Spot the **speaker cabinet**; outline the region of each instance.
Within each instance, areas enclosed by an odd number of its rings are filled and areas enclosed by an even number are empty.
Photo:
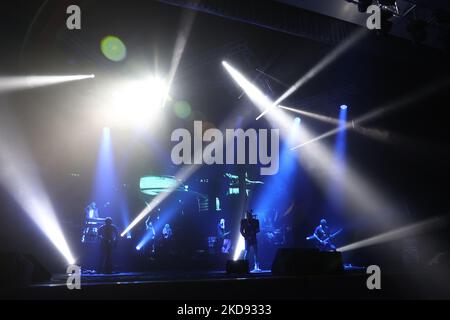
[[[335,274],[343,273],[343,267],[342,256],[340,252],[320,252],[319,250],[311,249],[285,248],[287,249],[279,249],[273,262],[272,267],[272,273],[276,275],[312,275]]]

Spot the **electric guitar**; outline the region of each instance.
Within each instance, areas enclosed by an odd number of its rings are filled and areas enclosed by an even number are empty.
[[[225,232],[221,235],[216,238],[220,239],[223,239],[228,236],[231,232],[229,231],[227,232]]]
[[[334,238],[338,235],[343,231],[343,229],[339,229],[339,230],[335,232],[328,237],[322,240],[317,239],[314,235],[313,235],[306,237],[306,240],[311,241],[311,240],[314,241],[316,247],[320,249],[321,251],[333,249],[333,247],[331,241]]]

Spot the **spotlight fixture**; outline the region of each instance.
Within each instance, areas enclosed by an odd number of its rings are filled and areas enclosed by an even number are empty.
[[[112,95],[113,104],[112,121],[119,123],[125,123],[133,125],[144,125],[149,124],[152,119],[157,119],[157,115],[163,108],[169,96],[167,82],[157,77],[150,76],[143,79],[132,81],[115,90]]]
[[[347,110],[348,108],[348,106],[344,104],[340,106],[340,109],[343,110]]]

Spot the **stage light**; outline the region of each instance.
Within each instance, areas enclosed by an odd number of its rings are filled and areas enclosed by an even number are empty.
[[[201,167],[201,165],[186,165],[179,170],[175,176],[175,180],[177,181],[176,185],[171,186],[166,192],[159,193],[136,217],[130,224],[121,234],[122,238],[126,234],[131,230],[141,221],[148,215],[156,208],[161,205],[162,202],[166,200],[169,195],[175,190],[185,181]],[[221,130],[232,127],[231,126],[236,126],[235,119],[239,114],[232,114],[222,123]],[[285,119],[285,123],[292,123],[292,119]],[[276,115],[278,113],[273,113]],[[209,157],[212,155],[208,155]]]
[[[336,218],[340,218],[344,211],[345,200],[343,187],[346,175],[345,172],[347,167],[346,160],[346,151],[347,147],[346,134],[346,130],[341,130],[337,135],[334,148],[334,154],[331,169],[333,173],[332,177],[328,180],[327,199],[325,210],[333,214]],[[341,105],[339,112],[339,126],[345,126],[347,119],[347,105]]]
[[[431,94],[450,85],[450,81],[449,77],[444,79],[441,79],[431,84],[424,88],[419,89],[405,95],[393,102],[385,105],[363,115],[354,120],[343,125],[339,125],[338,127],[302,143],[292,148],[292,150],[298,149],[336,134],[342,130],[346,130],[352,128],[362,133],[367,132],[368,135],[371,134],[375,137],[380,137],[376,130],[366,130],[359,125],[378,118],[384,115],[416,103]]]
[[[271,111],[300,88],[331,64],[339,58],[350,48],[368,34],[368,30],[362,29],[353,34],[342,42],[318,63],[296,82],[284,93],[274,102],[263,111],[255,120],[258,120],[270,111]]]
[[[183,55],[188,40],[196,17],[196,12],[187,10],[182,13],[180,25],[177,36],[171,62],[170,68],[167,79],[167,86],[169,92],[176,74]]]
[[[70,265],[76,262],[69,247],[61,227],[58,221],[57,216],[42,182],[40,178],[37,166],[28,150],[29,150],[21,136],[13,119],[10,115],[3,111],[0,116],[0,183],[4,188],[59,252],[65,259],[66,263]]]
[[[291,174],[292,164],[295,166],[296,162],[296,155],[290,152],[289,148],[293,142],[297,142],[300,137],[300,117],[295,118],[287,116],[285,112],[280,108],[276,108],[267,119],[273,126],[282,129],[281,132],[286,144],[287,149],[283,150],[281,159],[282,163],[280,167],[284,178]],[[224,60],[222,63],[226,70],[231,76],[236,83],[240,86],[248,97],[260,111],[268,110],[274,103],[257,87],[249,81],[246,77]],[[245,246],[245,239],[239,234],[236,240],[237,244],[232,258],[235,260],[239,259]],[[280,181],[287,182],[283,179],[277,180],[280,176],[280,172],[275,176],[274,181]],[[266,196],[271,192],[267,192],[265,195],[265,200],[269,199],[273,200],[273,197]],[[260,211],[258,207],[257,212]],[[260,201],[262,204],[263,200]]]
[[[410,139],[392,133],[386,130],[382,129],[366,127],[361,126],[353,121],[345,124],[345,130],[351,130],[367,137],[380,141],[389,143],[402,144],[406,146],[418,145],[419,141]],[[323,122],[337,125],[341,126],[343,125],[341,120],[337,118],[330,117],[315,113],[305,111],[289,107],[282,106],[280,105],[279,107],[286,110]],[[427,144],[426,148],[431,148]]]
[[[100,207],[108,206],[110,202],[111,202],[117,198],[117,192],[116,194],[117,184],[116,172],[114,156],[113,144],[110,127],[104,127],[102,133],[98,153],[92,197]]]
[[[309,112],[299,109],[284,106],[280,105],[279,108],[293,112],[307,117],[313,119],[327,123],[334,124],[339,124],[339,119],[315,113]]]
[[[317,185],[326,193],[330,187],[330,181],[336,181],[338,184],[342,200],[345,201],[345,208],[349,210],[344,214],[355,220],[360,217],[362,221],[369,223],[374,226],[385,228],[395,225],[399,225],[403,223],[403,211],[391,194],[384,192],[383,186],[379,186],[354,165],[347,160],[340,164],[340,170],[335,170],[336,166],[336,155],[330,147],[323,143],[314,143],[296,151],[301,167],[305,169]],[[309,141],[315,136],[315,132],[305,124],[300,127],[302,140]],[[341,150],[343,155],[345,144],[343,144]]]
[[[345,252],[366,247],[387,242],[396,240],[407,237],[416,235],[427,231],[431,231],[446,225],[447,221],[440,217],[435,217],[427,220],[412,224],[399,228],[353,243],[343,246],[337,249],[337,250],[341,252]]]
[[[95,74],[89,74],[87,75],[69,75],[59,76],[55,75],[49,76],[6,76],[0,77],[0,93],[4,93],[19,90],[29,89],[52,85],[68,82],[95,78]]]
[[[235,250],[233,256],[233,260],[236,261],[240,258],[241,255],[245,248],[245,240],[243,236],[241,235],[239,235],[239,236]]]
[[[156,77],[150,76],[142,80],[132,81],[122,86],[117,88],[113,95],[113,121],[117,123],[136,125],[149,125],[154,119],[153,124],[158,118],[159,112],[162,110],[168,97],[168,88],[165,81]]]
[[[261,90],[249,81],[243,74],[226,62],[224,60],[222,63],[226,70],[232,78],[240,87],[257,108],[261,111],[266,110],[272,106],[273,102],[270,98],[265,95]],[[276,109],[267,120],[274,126],[284,130],[280,132],[282,136],[289,136],[290,129],[292,124],[292,117],[287,116],[285,112],[279,108]]]
[[[156,208],[175,190],[179,187],[182,181],[186,181],[189,177],[201,167],[200,165],[192,165],[188,166],[184,166],[176,175],[177,184],[173,186],[166,192],[158,194],[137,216],[121,234],[122,237],[135,227],[140,222]],[[269,98],[264,95],[260,90],[249,81],[239,72],[228,63],[222,60],[222,64],[227,71],[241,88],[243,88],[245,92],[260,110],[262,110],[269,105],[270,106],[271,102]],[[286,132],[288,132],[293,122],[293,118],[286,116],[283,110],[279,109],[278,112],[274,112],[269,119],[269,121],[277,121],[278,124],[282,123],[283,124],[282,128],[287,128]],[[223,127],[228,129],[228,126]]]
[[[346,164],[345,172],[346,176],[343,182],[343,192],[348,199],[349,203],[360,212],[364,212],[366,217],[369,216],[372,222],[382,226],[391,225],[397,223],[401,220],[399,216],[400,211],[392,201],[375,186],[370,183],[367,178]],[[338,179],[341,177],[330,169],[334,167],[334,156],[330,149],[323,144],[319,143],[309,146],[307,151],[294,155],[301,163],[302,167],[308,171],[316,182],[323,190],[327,190],[329,179]],[[233,78],[250,98],[253,101],[260,102],[255,104],[260,110],[267,106],[274,105],[256,86],[252,84],[240,73],[235,69],[231,67],[228,63],[223,63],[227,70]],[[282,112],[285,107],[274,108],[267,120],[275,127],[283,128],[289,134],[283,138],[289,139],[293,124],[293,119]],[[315,135],[307,125],[301,125],[298,129],[300,134],[295,134],[296,142],[293,138],[294,145],[304,145],[306,142],[298,143],[302,141],[306,141],[310,143]],[[322,116],[313,115],[310,116],[320,119],[325,119],[337,125],[336,133],[343,128],[341,119],[334,119]],[[235,257],[239,256],[240,252],[236,249]],[[239,238],[235,240],[239,245],[239,241],[243,243]]]
[[[192,165],[188,166],[185,166],[179,171],[175,177],[176,184],[172,186],[165,192],[160,193],[155,197],[152,200],[125,229],[121,234],[121,237],[124,237],[131,230],[141,221],[155,209],[174,191],[181,185],[183,181],[187,180],[190,176],[200,168],[200,165]]]
[[[153,199],[134,219],[121,234],[122,237],[135,227],[135,226],[147,216],[152,213],[154,209],[161,205],[170,195],[174,190],[178,190],[176,189],[202,166],[200,165],[186,165],[179,170],[175,176],[176,184],[171,186],[167,191],[157,194]],[[233,125],[235,125],[235,121],[236,113],[228,117],[223,123],[221,127],[222,130],[229,128]],[[208,155],[209,157],[212,155]]]
[[[263,110],[271,106],[273,102],[269,98],[245,77],[238,71],[227,62],[222,60],[222,64],[226,70],[231,76],[236,83],[241,87],[252,102],[259,108]]]
[[[152,231],[148,229],[142,238],[139,242],[136,248],[138,250],[139,250],[147,244],[156,234],[160,234],[163,227],[173,219],[175,214],[180,211],[178,206],[177,207],[177,202],[173,202],[173,204],[168,208],[166,208],[162,210],[158,210],[159,219],[155,222],[153,224],[153,228],[155,232],[155,234],[154,235]]]

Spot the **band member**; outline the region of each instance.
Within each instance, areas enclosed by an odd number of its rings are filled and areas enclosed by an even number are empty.
[[[89,204],[85,209],[86,214],[86,218],[87,220],[92,219],[97,219],[99,218],[97,205],[95,204],[97,203],[93,202]]]
[[[149,216],[145,222],[146,228],[147,233],[150,233],[150,240],[149,242],[150,252],[152,255],[155,251],[155,241],[156,233],[150,218]]]
[[[112,263],[112,251],[116,246],[119,235],[117,227],[112,223],[112,219],[108,216],[105,220],[105,224],[99,228],[98,233],[100,239],[101,249],[101,255],[100,272],[108,273],[112,273],[113,264]]]
[[[158,243],[158,250],[157,252],[158,256],[163,257],[168,257],[172,255],[173,255],[173,232],[171,227],[167,222],[164,227],[160,236],[160,240]]]
[[[172,230],[169,224],[168,223],[166,224],[165,225],[162,231],[162,233],[163,239],[168,240],[170,240],[172,238],[173,234]]]
[[[319,224],[315,229],[313,236],[312,236],[316,242],[318,248],[323,251],[336,251],[336,246],[331,242],[333,235],[331,235],[329,226],[328,225],[326,220],[325,219],[321,219]],[[310,237],[306,238],[309,240],[308,238],[312,238]]]
[[[258,260],[258,252],[257,235],[260,231],[259,220],[254,218],[252,209],[246,212],[246,218],[241,220],[240,231],[245,240],[245,245],[244,258],[246,260],[251,248],[253,248],[254,264],[254,271],[260,271]]]
[[[228,254],[230,251],[231,245],[231,241],[229,237],[230,232],[226,232],[225,225],[225,219],[221,218],[217,226],[217,252],[222,253]]]

